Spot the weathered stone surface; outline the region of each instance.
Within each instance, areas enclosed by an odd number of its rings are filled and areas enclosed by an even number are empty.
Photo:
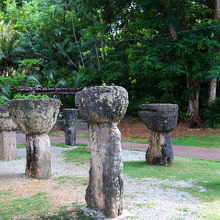
[[[149,147],[146,153],[146,161],[151,164],[158,165],[163,165],[172,164],[174,160],[173,150],[171,140],[170,134],[169,133],[157,132],[152,131],[150,135],[149,142]]]
[[[74,146],[76,142],[76,126],[75,128],[77,118],[78,116],[78,109],[63,109],[64,116],[65,122],[65,143],[70,146]]]
[[[71,126],[67,127],[66,125],[65,132],[65,144],[71,146],[75,146],[76,142],[76,130],[75,126]]]
[[[46,134],[41,134],[39,135],[26,135],[26,169],[25,174],[29,177],[39,179],[50,179],[51,177],[51,170],[50,149],[50,140],[48,135]]]
[[[17,126],[15,122],[10,118],[8,106],[7,104],[0,104],[0,130],[3,131],[3,130],[6,131],[12,131],[17,129]]]
[[[8,161],[15,160],[16,158],[16,131],[0,131],[0,160],[4,161]]]
[[[174,159],[173,150],[171,139],[169,132],[173,130],[177,124],[178,114],[178,105],[172,104],[144,104],[139,106],[139,113],[138,111],[140,117],[148,128],[152,130],[149,140],[149,147],[146,153],[146,159],[148,163],[153,164],[163,165],[172,164]]]
[[[12,118],[17,124],[20,130],[27,134],[41,134],[49,132],[55,123],[59,112],[60,102],[58,99],[42,98],[40,99],[34,98],[32,99],[20,99],[12,100],[9,104],[9,108]]]
[[[117,123],[91,123],[89,126],[90,137],[90,141],[89,148],[91,152],[90,169],[90,176],[89,185],[86,191],[86,197],[87,207],[91,209],[98,210],[104,214],[109,217],[114,217],[118,216],[122,214],[122,204],[123,182],[121,177],[122,165],[121,142],[120,143],[121,136],[120,132],[117,127]]]
[[[169,132],[173,130],[176,127],[178,115],[178,105],[174,104],[144,104],[139,106],[139,113],[138,111],[139,116],[143,121],[148,128],[154,131],[165,132]]]
[[[51,167],[49,147],[50,147],[50,142],[49,138],[47,134],[56,122],[57,116],[59,112],[60,101],[56,99],[35,99],[22,99],[12,100],[9,104],[9,109],[13,119],[17,122],[18,126],[26,135],[26,152],[27,156],[26,169],[26,176],[39,179],[49,179],[51,176]]]
[[[86,191],[86,197],[87,207],[90,213],[94,211],[98,212],[112,218],[116,217],[122,214],[123,204],[122,205],[123,183],[121,176],[122,167],[121,146],[120,139],[121,141],[121,134],[117,127],[117,123],[125,114],[128,104],[128,96],[127,92],[124,88],[116,86],[100,86],[86,89],[76,94],[76,103],[79,107],[79,110],[84,119],[88,121],[89,127],[90,139],[89,148],[91,152],[89,185]]]
[[[76,105],[80,106],[79,107],[79,110],[83,118],[87,120],[87,121],[102,122],[115,122],[119,121],[123,117],[126,112],[126,111],[128,104],[128,94],[126,90],[122,87],[118,86],[95,86],[97,87],[93,87],[86,89],[85,89],[80,92],[76,93]]]
[[[78,109],[66,108],[67,109],[63,109],[63,114],[65,121],[66,126],[73,126],[77,123],[76,122],[78,115],[79,110]]]

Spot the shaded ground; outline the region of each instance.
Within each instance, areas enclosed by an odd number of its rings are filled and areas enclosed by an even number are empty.
[[[137,117],[128,116],[123,118],[118,126],[122,134],[122,137],[126,138],[131,137],[135,137],[141,139],[147,139],[145,138],[149,136],[149,129],[147,129],[143,122]],[[208,136],[214,134],[220,134],[220,129],[205,128],[201,128],[195,129],[189,128],[187,124],[178,124],[178,125],[174,131],[172,133],[172,137],[194,136],[198,136],[199,135],[204,136]]]

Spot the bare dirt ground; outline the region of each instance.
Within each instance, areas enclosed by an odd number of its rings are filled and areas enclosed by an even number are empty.
[[[142,139],[144,140],[149,137],[150,131],[138,117],[130,116],[125,116],[121,121],[118,126],[121,132],[122,136],[122,138],[131,138]],[[184,123],[178,123],[177,127],[175,129],[171,134],[173,138],[177,137],[192,136],[209,136],[215,134],[220,134],[220,129],[215,129],[206,127],[200,128],[189,128],[189,125]],[[50,136],[64,136],[64,132],[62,131],[57,131],[57,130],[50,133]],[[81,130],[76,134],[81,135],[83,135],[88,134],[88,130]]]
[[[145,138],[149,136],[150,131],[148,130],[144,124],[138,117],[127,116],[123,118],[118,126],[122,134],[123,139],[124,138],[135,137],[139,139],[147,139]],[[195,129],[189,128],[189,126],[188,125],[183,123],[179,123],[176,128],[172,133],[172,137],[194,136],[198,136],[199,135],[204,136],[208,136],[214,134],[220,134],[220,129],[204,128],[199,128]]]

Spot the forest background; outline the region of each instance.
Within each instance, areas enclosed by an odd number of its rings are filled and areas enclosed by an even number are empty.
[[[42,87],[87,87],[97,85],[119,85],[125,87],[129,93],[130,102],[128,114],[133,115],[137,114],[139,104],[148,103],[175,103],[179,105],[180,120],[188,122],[191,127],[199,127],[205,125],[216,127],[220,127],[220,99],[215,95],[219,93],[218,78],[220,74],[220,0],[1,0],[0,5],[0,72],[1,78],[18,74],[26,75],[37,79]]]

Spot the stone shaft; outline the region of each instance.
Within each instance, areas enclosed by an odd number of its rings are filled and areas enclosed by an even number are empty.
[[[76,130],[75,126],[66,126],[65,129],[65,141],[66,145],[73,146],[76,144]]]
[[[173,164],[174,158],[173,151],[170,134],[169,132],[159,132],[151,131],[150,137],[149,140],[149,147],[146,153],[146,159],[148,163],[158,165],[162,165]]]
[[[105,216],[110,217],[114,217],[118,216],[122,214],[122,204],[123,182],[121,176],[122,169],[122,165],[121,138],[121,134],[118,128],[116,123],[96,123],[94,122],[89,124],[90,139],[89,148],[91,152],[89,184],[86,191],[86,197],[87,207],[94,210],[101,211]]]
[[[0,160],[5,161],[15,160],[16,158],[16,131],[0,131]]]
[[[50,147],[50,140],[48,135],[46,134],[33,135],[27,134],[26,137],[26,169],[25,174],[29,177],[39,179],[50,179],[51,177],[51,168]]]
[[[78,115],[78,109],[63,109],[65,122],[65,141],[66,145],[73,146],[75,145],[76,141],[76,130],[75,126]]]

